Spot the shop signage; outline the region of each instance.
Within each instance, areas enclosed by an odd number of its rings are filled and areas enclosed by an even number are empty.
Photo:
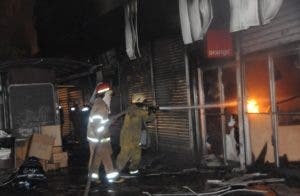
[[[208,59],[209,58],[216,58],[231,57],[233,56],[232,37],[229,31],[223,30],[209,30],[207,33],[206,41],[207,43],[207,50],[206,50]]]

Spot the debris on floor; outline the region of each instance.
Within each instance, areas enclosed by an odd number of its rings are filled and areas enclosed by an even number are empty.
[[[195,195],[202,196],[215,195],[219,196],[231,194],[233,193],[247,195],[247,194],[264,195],[274,193],[272,190],[268,190],[268,186],[265,186],[263,190],[261,185],[266,185],[272,183],[283,183],[285,180],[282,178],[268,178],[267,174],[253,173],[249,174],[244,174],[240,176],[232,178],[228,180],[220,180],[216,179],[212,180],[207,179],[206,183],[210,188],[202,192],[196,192],[187,186],[182,186],[182,188],[188,190],[188,192],[172,193],[162,193],[152,194],[148,192],[143,192],[144,195],[153,196],[165,196],[170,195],[168,196],[183,195]],[[256,188],[259,184],[261,188]]]
[[[203,156],[203,158],[201,164],[208,167],[217,167],[224,166],[224,162],[214,154],[210,154]]]

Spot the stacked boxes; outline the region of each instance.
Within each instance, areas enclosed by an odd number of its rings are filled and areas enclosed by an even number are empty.
[[[16,148],[16,159],[17,167],[19,167],[27,157],[33,156],[39,158],[42,165],[45,171],[54,170],[62,168],[68,167],[68,156],[67,152],[63,152],[62,145],[61,134],[61,130],[60,125],[51,125],[47,126],[41,126],[41,134],[33,134],[31,141],[27,140],[18,146]]]
[[[41,129],[41,133],[45,135],[51,136],[51,137],[55,138],[51,153],[51,158],[46,163],[46,170],[56,170],[56,169],[68,167],[68,156],[67,152],[63,152],[62,146],[61,133],[61,129],[60,125],[51,125],[47,126],[42,126]]]

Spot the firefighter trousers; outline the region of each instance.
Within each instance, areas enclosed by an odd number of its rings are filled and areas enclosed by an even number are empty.
[[[90,175],[91,174],[93,173],[98,174],[101,163],[103,163],[106,174],[110,173],[114,171],[114,169],[111,157],[112,151],[111,145],[110,142],[100,143],[91,143],[90,141],[89,145],[90,149],[89,169],[89,171]]]
[[[138,170],[141,158],[141,150],[140,146],[136,145],[137,146],[123,144],[121,147],[121,149],[120,153],[117,158],[116,164],[119,171],[123,170],[127,163],[130,161],[129,168],[130,171],[133,171]]]

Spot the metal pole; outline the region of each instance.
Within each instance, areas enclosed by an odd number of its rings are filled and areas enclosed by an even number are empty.
[[[0,72],[0,128],[1,130],[4,129],[5,122],[4,121],[4,97],[3,93],[4,95],[3,91],[4,87],[2,81],[2,75]]]
[[[7,89],[8,89],[6,85],[8,84],[7,79],[7,77],[5,77],[3,78],[5,79],[1,78],[2,79],[1,83],[2,81],[2,86],[6,86],[2,89],[3,91],[3,104],[4,120],[4,128],[7,129],[12,128],[10,121],[9,107],[8,104],[9,106],[8,94]]]
[[[189,62],[186,48],[184,51],[185,73],[186,75],[186,80],[187,98],[187,105],[190,106],[191,106],[191,99],[190,82],[189,64]],[[194,139],[192,129],[192,112],[190,108],[188,112],[189,127],[190,141],[191,141],[190,146],[191,149],[193,149],[194,145]],[[193,151],[192,151],[193,153],[195,152]]]
[[[198,80],[199,96],[198,94],[199,99],[199,103],[201,107],[200,108],[200,120],[201,124],[202,148],[202,154],[207,154],[206,141],[207,130],[206,129],[206,122],[205,107],[204,109],[205,103],[204,87],[203,82],[203,73],[201,69],[199,68],[197,69],[198,75]]]
[[[226,166],[227,164],[227,159],[226,138],[225,115],[221,115],[221,126],[222,136],[223,146],[223,150],[224,162]],[[223,70],[222,72],[222,67],[219,66],[218,69],[218,84],[220,96],[220,105],[224,104],[225,103],[224,86],[222,80]],[[224,107],[220,107],[221,113],[222,114],[226,113]]]
[[[242,89],[243,107],[243,119],[244,127],[243,125],[244,130],[245,146],[245,161],[246,165],[251,165],[252,163],[252,152],[250,135],[249,126],[249,122],[247,110],[247,98],[246,83],[246,79],[245,72],[246,74],[245,68],[246,70],[245,64],[243,61],[241,64],[241,75]]]
[[[185,106],[187,105],[181,106],[159,106],[159,109],[162,110],[181,110],[192,109],[196,109],[200,108],[201,109],[218,108],[223,107],[229,107],[236,106],[237,104],[237,102],[227,102],[229,103],[218,104],[220,103],[214,104],[199,105],[195,105]]]
[[[195,108],[194,110],[195,120],[196,142],[197,142],[196,146],[197,144],[197,151],[198,153],[201,152],[201,142],[200,129],[199,108]],[[198,95],[196,83],[195,75],[193,75],[194,80],[193,85],[193,94],[194,104],[198,105],[198,103],[199,99],[197,95]]]
[[[153,96],[153,105],[157,105],[156,98],[155,86],[154,77],[153,59],[152,45],[150,42],[150,48],[151,54],[149,59],[150,63],[149,61],[150,66],[151,82],[151,88]],[[160,151],[159,150],[159,138],[158,127],[157,116],[155,115],[154,123],[155,129],[156,148],[156,152]]]
[[[242,71],[241,67],[240,52],[239,41],[237,38],[237,43],[236,62],[236,77],[237,85],[238,111],[238,115],[239,133],[240,153],[240,166],[241,170],[245,170],[246,169],[245,158],[245,144],[244,125],[244,111],[243,102],[242,77]]]
[[[271,108],[272,126],[274,142],[274,155],[276,167],[280,167],[279,158],[278,139],[278,120],[277,113],[276,94],[276,85],[274,68],[274,64],[273,59],[271,54],[269,54],[268,57],[269,76],[270,78],[270,92]]]

